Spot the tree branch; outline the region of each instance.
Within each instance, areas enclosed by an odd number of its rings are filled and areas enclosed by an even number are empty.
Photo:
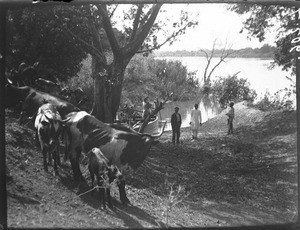
[[[188,22],[184,27],[175,32],[172,32],[174,33],[170,36],[163,42],[151,48],[145,50],[141,50],[137,51],[137,53],[141,53],[150,52],[154,50],[156,50],[160,48],[168,42],[176,37],[183,31],[188,27]]]
[[[130,39],[129,41],[133,41],[136,35],[140,20],[140,18],[144,5],[145,4],[139,4],[138,7],[137,12],[135,16],[135,18],[133,24],[133,28]]]
[[[114,9],[112,11],[109,16],[109,18],[112,18],[119,5],[116,5]]]
[[[140,32],[138,29],[137,34],[137,35],[134,40],[127,44],[123,49],[126,56],[133,56],[138,50],[143,43],[145,39],[148,35],[150,30],[152,27],[157,16],[162,5],[163,4],[154,4],[151,10],[151,14],[149,18],[145,24],[141,29]]]
[[[84,46],[86,51],[92,55],[96,56],[98,60],[99,60],[104,64],[106,63],[106,59],[103,53],[99,52],[99,50],[92,45],[87,42],[76,35],[65,25],[64,24],[62,20],[54,13],[56,19],[60,21],[64,28],[63,33],[65,33],[70,39],[74,39],[76,40]]]
[[[113,53],[115,57],[122,56],[121,54],[121,50],[117,40],[113,31],[113,28],[111,23],[110,18],[108,15],[107,6],[106,4],[100,4],[98,8],[99,11],[102,17],[103,23],[103,27],[105,31],[107,36]]]
[[[210,72],[208,76],[208,78],[209,80],[211,76],[215,69],[223,62],[225,62],[225,59],[231,55],[231,54],[235,53],[235,51],[229,52],[228,49],[225,55],[224,54],[226,50],[225,51],[225,46],[222,52],[222,54],[219,61],[213,68]]]

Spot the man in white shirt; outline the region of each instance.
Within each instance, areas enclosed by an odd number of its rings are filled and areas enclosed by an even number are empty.
[[[191,119],[190,124],[192,132],[192,139],[197,139],[198,131],[199,127],[202,125],[202,119],[201,112],[202,111],[198,110],[198,104],[196,104],[195,103],[194,108],[191,112]]]

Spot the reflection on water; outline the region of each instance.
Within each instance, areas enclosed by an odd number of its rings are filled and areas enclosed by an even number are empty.
[[[213,73],[211,80],[215,80],[218,77],[225,77],[238,73],[237,77],[246,79],[250,84],[250,88],[255,89],[259,97],[261,97],[267,92],[273,94],[282,89],[286,88],[290,88],[291,81],[287,80],[285,76],[288,76],[295,80],[295,76],[291,76],[291,71],[283,71],[278,65],[271,69],[268,68],[273,60],[269,59],[249,58],[228,58],[226,63],[222,63]],[[184,66],[186,66],[188,71],[197,71],[196,75],[201,84],[203,79],[203,75],[207,62],[205,57],[196,57],[159,57],[156,59],[177,60],[181,61]],[[217,57],[212,59],[211,66],[213,66],[220,60]]]
[[[261,100],[267,91],[272,95],[278,91],[287,88],[291,88],[291,82],[284,76],[288,76],[295,80],[295,76],[291,76],[291,71],[283,71],[280,67],[276,66],[272,69],[268,68],[273,60],[269,60],[256,58],[228,58],[227,62],[219,66],[214,73],[211,80],[214,80],[218,77],[227,77],[228,75],[232,75],[239,72],[238,78],[246,78],[250,85],[250,88],[255,89],[258,95],[257,100]],[[203,103],[199,98],[198,102],[197,100],[185,102],[171,102],[166,104],[164,109],[160,113],[162,119],[170,121],[170,118],[176,106],[180,108],[179,112],[182,116],[183,122],[182,127],[186,127],[189,126],[191,109],[193,109],[195,103],[199,103],[199,108],[202,113],[202,121],[204,122],[218,114],[218,106],[209,102]],[[159,57],[156,59],[179,60],[187,67],[188,71],[197,71],[196,76],[202,84],[203,72],[207,62],[205,57]],[[212,66],[219,61],[219,58],[213,58],[212,62]],[[172,129],[169,121],[166,130]],[[296,105],[296,95],[292,99]],[[284,92],[278,97],[283,98]]]
[[[179,107],[179,113],[181,114],[182,118],[182,127],[187,127],[189,126],[191,110],[194,108],[194,104],[197,103],[199,104],[199,108],[201,112],[202,116],[202,122],[204,122],[213,117],[217,115],[220,110],[220,108],[215,103],[209,102],[203,103],[203,101],[199,102],[200,98],[198,102],[197,100],[182,102],[170,102],[165,104],[164,109],[162,109],[159,113],[160,119],[168,121],[167,125],[165,129],[166,130],[171,130],[171,126],[170,122],[171,116],[174,112],[174,109],[176,106]]]

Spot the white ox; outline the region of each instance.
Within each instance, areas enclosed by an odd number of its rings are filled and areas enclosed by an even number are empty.
[[[48,154],[48,163],[51,164],[53,158],[54,160],[54,167],[55,175],[58,175],[58,171],[57,164],[60,162],[59,157],[58,149],[59,143],[59,137],[62,131],[63,122],[60,115],[55,106],[49,103],[46,103],[39,107],[35,121],[34,125],[36,129],[36,133],[42,150],[43,156],[43,162],[44,170],[48,172],[47,156]]]

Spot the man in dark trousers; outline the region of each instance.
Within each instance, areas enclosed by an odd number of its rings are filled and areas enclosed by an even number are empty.
[[[172,139],[172,143],[175,143],[175,135],[176,137],[176,143],[179,144],[180,132],[181,123],[182,123],[181,115],[178,113],[179,109],[178,107],[175,107],[175,112],[172,114],[171,119],[171,123],[173,134]]]

